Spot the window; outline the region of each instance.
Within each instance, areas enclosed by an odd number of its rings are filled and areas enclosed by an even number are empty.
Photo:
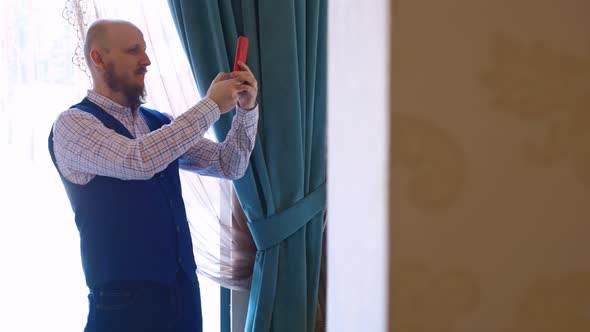
[[[47,149],[47,139],[51,125],[59,113],[83,98],[90,83],[89,78],[71,62],[77,42],[76,32],[62,16],[64,0],[36,1],[32,0],[0,1],[0,8],[5,24],[0,34],[0,145],[2,184],[0,188],[0,260],[3,265],[0,286],[0,331],[82,331],[88,311],[87,292],[80,261],[79,239],[70,206],[58,176],[51,162]],[[143,1],[140,7],[138,2],[109,0],[100,3],[122,17],[136,23],[137,15],[161,17],[155,22],[164,33],[151,33],[153,40],[147,40],[148,48],[157,43],[171,44],[170,40],[178,37],[165,1]],[[175,50],[167,49],[175,65],[183,68],[161,68],[163,75],[182,73],[174,80],[188,82],[166,92],[171,99],[196,102],[198,97],[183,50],[179,48]],[[200,277],[205,332],[220,331],[220,287],[206,278]],[[152,70],[148,75],[148,107],[157,108],[164,112],[174,113],[163,99],[163,85]],[[180,42],[176,40],[173,47],[180,47]]]

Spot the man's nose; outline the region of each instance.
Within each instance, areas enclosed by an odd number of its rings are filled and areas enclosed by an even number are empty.
[[[145,52],[144,51],[143,56],[140,61],[140,65],[148,67],[147,66],[151,65],[151,62],[149,57],[147,53]]]

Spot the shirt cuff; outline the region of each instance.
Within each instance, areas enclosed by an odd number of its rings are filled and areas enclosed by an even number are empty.
[[[246,110],[240,107],[241,106],[236,106],[236,116],[238,120],[242,123],[247,124],[252,124],[257,123],[258,117],[258,108],[259,108],[258,104],[251,110]]]

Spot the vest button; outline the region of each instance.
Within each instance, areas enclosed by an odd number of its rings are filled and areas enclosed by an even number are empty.
[[[176,232],[179,233],[180,233],[180,231],[179,226],[176,226]]]

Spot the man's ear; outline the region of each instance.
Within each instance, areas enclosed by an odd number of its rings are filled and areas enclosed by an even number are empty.
[[[91,61],[94,66],[101,69],[102,70],[104,70],[105,66],[105,64],[103,58],[103,57],[100,51],[94,48],[92,50],[91,48],[90,55]]]

